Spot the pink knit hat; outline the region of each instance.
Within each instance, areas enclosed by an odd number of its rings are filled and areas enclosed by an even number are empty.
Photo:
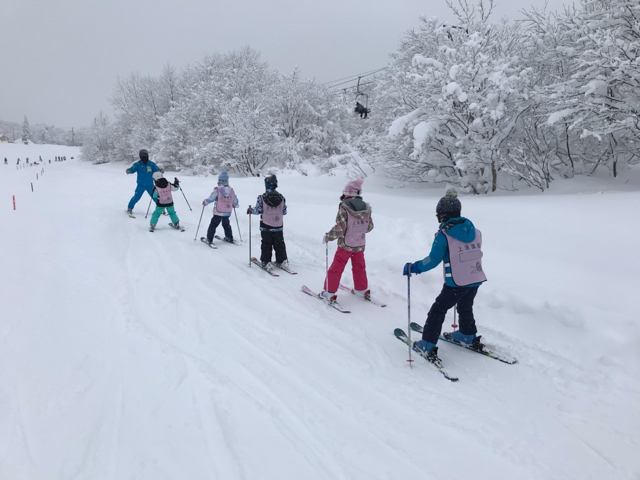
[[[358,178],[351,181],[347,183],[347,184],[343,190],[343,195],[351,195],[351,196],[360,194],[362,190],[362,185],[364,180],[362,178]]]

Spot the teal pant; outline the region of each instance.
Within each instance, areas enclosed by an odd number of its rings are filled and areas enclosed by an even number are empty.
[[[176,213],[173,205],[168,207],[163,207],[157,206],[152,214],[150,223],[155,226],[160,216],[166,208],[167,212],[168,212],[171,219],[172,223],[176,224],[179,223],[179,219]]]

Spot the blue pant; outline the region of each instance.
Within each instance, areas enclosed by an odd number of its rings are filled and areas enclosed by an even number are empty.
[[[152,185],[145,186],[145,185],[138,184],[135,191],[134,195],[131,199],[128,205],[128,209],[132,210],[136,203],[140,200],[142,196],[145,191],[151,196],[153,187]]]
[[[459,328],[460,332],[466,335],[471,335],[477,333],[473,311],[473,303],[479,287],[451,287],[444,285],[442,290],[429,311],[423,331],[422,339],[433,344],[437,343],[447,311],[451,308],[457,305]]]
[[[224,235],[230,239],[234,239],[233,238],[232,230],[230,224],[230,217],[224,216],[214,215],[210,223],[207,234],[207,239],[210,243],[213,240],[217,226],[218,227],[221,222],[225,233]]]

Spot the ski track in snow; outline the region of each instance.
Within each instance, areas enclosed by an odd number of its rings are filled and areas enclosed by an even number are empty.
[[[0,479],[281,479],[285,478],[330,479],[465,478],[471,470],[476,479],[634,479],[639,477],[640,417],[640,327],[637,320],[640,259],[630,230],[618,240],[627,254],[618,266],[607,246],[609,224],[623,225],[640,198],[637,190],[597,193],[461,197],[464,213],[481,229],[486,240],[485,266],[490,280],[479,291],[475,311],[480,333],[489,347],[519,359],[518,365],[506,365],[444,343],[439,352],[447,368],[461,380],[452,385],[416,354],[413,368],[407,367],[407,349],[391,333],[396,326],[407,330],[407,279],[401,275],[402,264],[427,256],[436,226],[433,212],[441,189],[390,189],[374,178],[366,179],[364,199],[372,204],[375,228],[368,238],[366,259],[372,293],[389,305],[385,310],[343,293],[339,302],[353,312],[345,316],[300,293],[301,284],[320,291],[325,275],[325,250],[320,238],[334,223],[339,194],[347,179],[279,174],[280,188],[289,205],[284,230],[290,262],[299,275],[273,278],[249,263],[248,217],[242,213],[263,190],[262,178],[230,179],[242,203],[237,211],[243,240],[241,248],[220,243],[215,251],[195,240],[201,200],[209,195],[216,179],[178,175],[194,212],[190,212],[181,194],[173,196],[185,233],[168,228],[169,217],[162,217],[152,234],[144,217],[149,200],[145,193],[130,219],[123,212],[135,186],[135,177],[123,175],[124,164],[95,166],[71,160],[50,165],[30,189],[37,168],[0,167],[0,200],[6,220],[0,239],[4,262],[0,290]],[[442,283],[440,269],[411,278],[411,320],[421,324]],[[251,255],[259,256],[259,220],[253,217]],[[58,155],[77,156],[76,148],[32,145]],[[212,212],[208,207],[197,236],[205,235]],[[342,283],[352,285],[348,266]],[[17,146],[0,144],[0,158],[6,150]],[[9,210],[15,193],[18,210]]]

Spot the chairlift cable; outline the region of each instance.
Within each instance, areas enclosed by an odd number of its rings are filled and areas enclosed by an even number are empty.
[[[360,78],[372,75],[383,70],[387,69],[389,67],[384,67],[376,69],[370,71],[341,78],[335,80],[322,83],[322,85],[326,85],[343,80],[348,79],[350,80],[333,85],[329,85],[328,88],[330,88],[347,83],[351,81],[355,81]]]
[[[368,75],[377,71],[381,69],[376,69],[368,71],[358,74],[351,75],[337,79],[331,81],[323,82],[322,84],[324,85],[336,82],[347,79],[356,78],[360,76]],[[382,68],[386,68],[388,67],[384,67]]]
[[[343,87],[338,90],[340,90],[355,89],[357,85],[353,85],[348,87]],[[376,82],[370,81],[369,82],[365,82],[360,84],[360,86],[361,86],[374,83]],[[350,81],[348,82],[342,82],[345,83],[349,83]],[[335,87],[339,85],[340,84],[333,86]],[[327,87],[330,88],[334,88],[332,87]],[[355,81],[357,80],[352,80]]]

